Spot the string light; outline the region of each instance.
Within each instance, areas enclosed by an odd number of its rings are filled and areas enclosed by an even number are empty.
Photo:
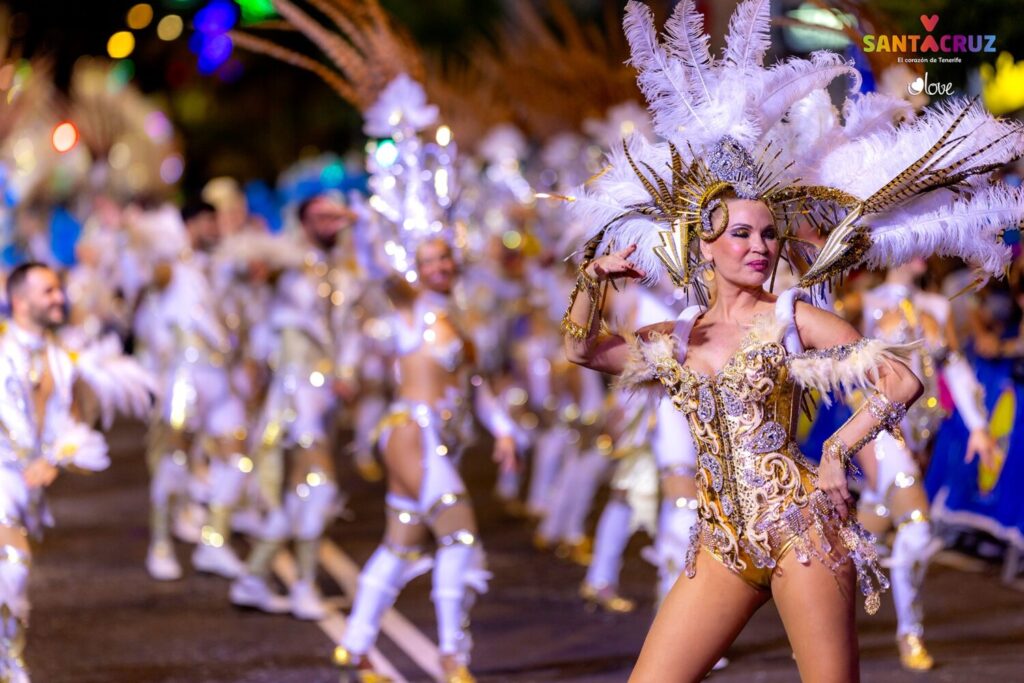
[[[73,123],[66,121],[57,125],[52,132],[51,141],[54,148],[57,152],[65,153],[74,148],[78,141],[79,135],[77,130]]]
[[[166,41],[172,41],[177,39],[181,35],[184,25],[181,17],[174,14],[170,14],[161,19],[157,26],[157,34],[160,39]]]
[[[151,5],[144,3],[140,3],[132,7],[127,14],[127,23],[129,27],[134,30],[140,30],[146,28],[152,22],[154,14]]]
[[[134,49],[135,45],[135,40],[133,34],[128,31],[119,31],[111,36],[107,44],[107,51],[109,56],[114,59],[122,59],[128,57]]]

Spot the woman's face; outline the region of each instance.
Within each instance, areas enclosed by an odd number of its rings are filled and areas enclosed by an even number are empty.
[[[713,242],[701,242],[701,249],[705,258],[714,262],[715,276],[742,287],[761,287],[767,280],[779,253],[780,245],[773,215],[765,203],[757,200],[730,199],[726,201],[728,212],[728,225],[720,236]],[[721,212],[713,212],[712,222],[721,221]]]
[[[434,239],[426,242],[419,247],[416,254],[416,260],[418,275],[423,286],[432,291],[445,294],[449,293],[454,285],[458,270],[451,248],[444,239]]]

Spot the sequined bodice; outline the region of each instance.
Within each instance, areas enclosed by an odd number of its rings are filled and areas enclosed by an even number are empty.
[[[727,561],[737,561],[741,550],[752,556],[770,556],[769,539],[770,530],[793,504],[804,505],[810,492],[804,485],[805,477],[813,471],[790,437],[795,421],[798,390],[788,375],[786,348],[778,341],[753,338],[733,355],[719,372],[708,376],[685,367],[677,356],[666,359],[666,371],[659,378],[668,391],[674,405],[687,415],[698,452],[698,479],[701,518],[714,523],[718,550]]]
[[[693,525],[684,568],[687,576],[695,576],[697,549],[702,548],[760,590],[770,586],[769,576],[789,548],[803,565],[815,558],[835,573],[846,558],[854,562],[869,613],[877,611],[879,591],[888,585],[877,564],[872,537],[853,518],[842,520],[827,495],[817,487],[817,469],[802,456],[793,439],[801,392],[814,389],[821,395],[867,386],[879,366],[905,356],[907,349],[867,339],[819,350],[804,351],[795,322],[795,301],[808,298],[800,290],[789,290],[778,299],[774,316],[759,318],[721,370],[710,376],[685,367],[690,328],[701,309],[695,306],[683,312],[670,335],[649,331],[633,344],[616,385],[637,390],[657,381],[666,389],[673,406],[686,415],[697,450],[698,522]]]

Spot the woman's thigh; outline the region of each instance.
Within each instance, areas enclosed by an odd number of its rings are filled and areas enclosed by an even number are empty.
[[[724,653],[759,607],[769,599],[769,593],[754,588],[703,550],[698,554],[696,572],[693,578],[681,575],[665,599],[646,638],[638,661],[630,679],[631,683],[684,683],[700,681]]]
[[[813,559],[806,565],[799,563],[794,552],[788,552],[780,561],[772,581],[772,593],[798,664],[801,680],[805,683],[851,683],[859,681],[858,647],[855,621],[856,573],[852,561],[845,562],[835,574],[819,562]]]
[[[384,462],[387,473],[388,491],[415,500],[419,500],[424,475],[423,466],[422,439],[421,428],[414,422],[408,422],[390,430],[383,448]]]

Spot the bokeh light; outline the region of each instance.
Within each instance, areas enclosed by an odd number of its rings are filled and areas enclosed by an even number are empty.
[[[179,15],[171,14],[164,17],[158,22],[157,29],[157,34],[160,39],[166,41],[172,41],[177,39],[183,31],[184,25],[182,18]]]
[[[59,124],[54,128],[51,139],[54,148],[57,152],[64,153],[70,151],[78,143],[79,135],[77,130],[73,123],[66,121]]]
[[[107,82],[107,88],[109,92],[114,93],[121,91],[135,75],[135,65],[133,61],[129,59],[124,59],[117,62],[111,69],[108,75]]]
[[[171,138],[173,131],[172,125],[165,114],[160,111],[154,111],[146,116],[144,123],[144,128],[148,136],[156,142],[163,143],[167,141]]]
[[[129,27],[134,30],[138,30],[146,28],[152,21],[154,16],[153,9],[149,4],[141,3],[132,7],[127,14],[127,23]]]
[[[238,8],[227,0],[212,0],[197,13],[193,21],[195,32],[189,40],[189,49],[198,56],[198,70],[203,74],[212,74],[228,61],[231,55],[233,44],[227,32],[235,26],[238,18]]]
[[[345,170],[341,163],[335,162],[325,166],[321,172],[321,182],[326,186],[330,187],[339,185],[344,181],[345,175]]]
[[[122,141],[118,141],[112,145],[108,153],[107,158],[108,163],[111,168],[117,170],[122,170],[126,168],[131,161],[131,149],[128,144]]]
[[[194,23],[195,31],[210,35],[223,33],[233,28],[237,20],[237,11],[234,4],[226,0],[214,0],[195,14]]]
[[[133,34],[127,31],[120,31],[113,34],[108,41],[107,48],[108,55],[114,59],[122,59],[129,56],[135,48],[135,40]]]
[[[241,8],[242,18],[245,23],[251,23],[263,21],[276,16],[276,12],[273,5],[272,0],[235,0]]]
[[[160,176],[164,183],[169,184],[174,184],[181,178],[184,168],[184,163],[182,157],[175,154],[165,158],[161,164],[160,169]]]
[[[375,159],[379,165],[386,168],[390,166],[396,162],[398,157],[398,149],[393,140],[386,139],[379,142],[374,152]]]
[[[233,44],[230,38],[227,34],[219,34],[208,40],[203,47],[199,55],[198,66],[200,72],[204,74],[210,74],[217,70],[229,57],[233,48]]]
[[[435,137],[436,141],[439,146],[445,147],[450,144],[452,137],[452,131],[447,125],[443,125],[437,128]]]

